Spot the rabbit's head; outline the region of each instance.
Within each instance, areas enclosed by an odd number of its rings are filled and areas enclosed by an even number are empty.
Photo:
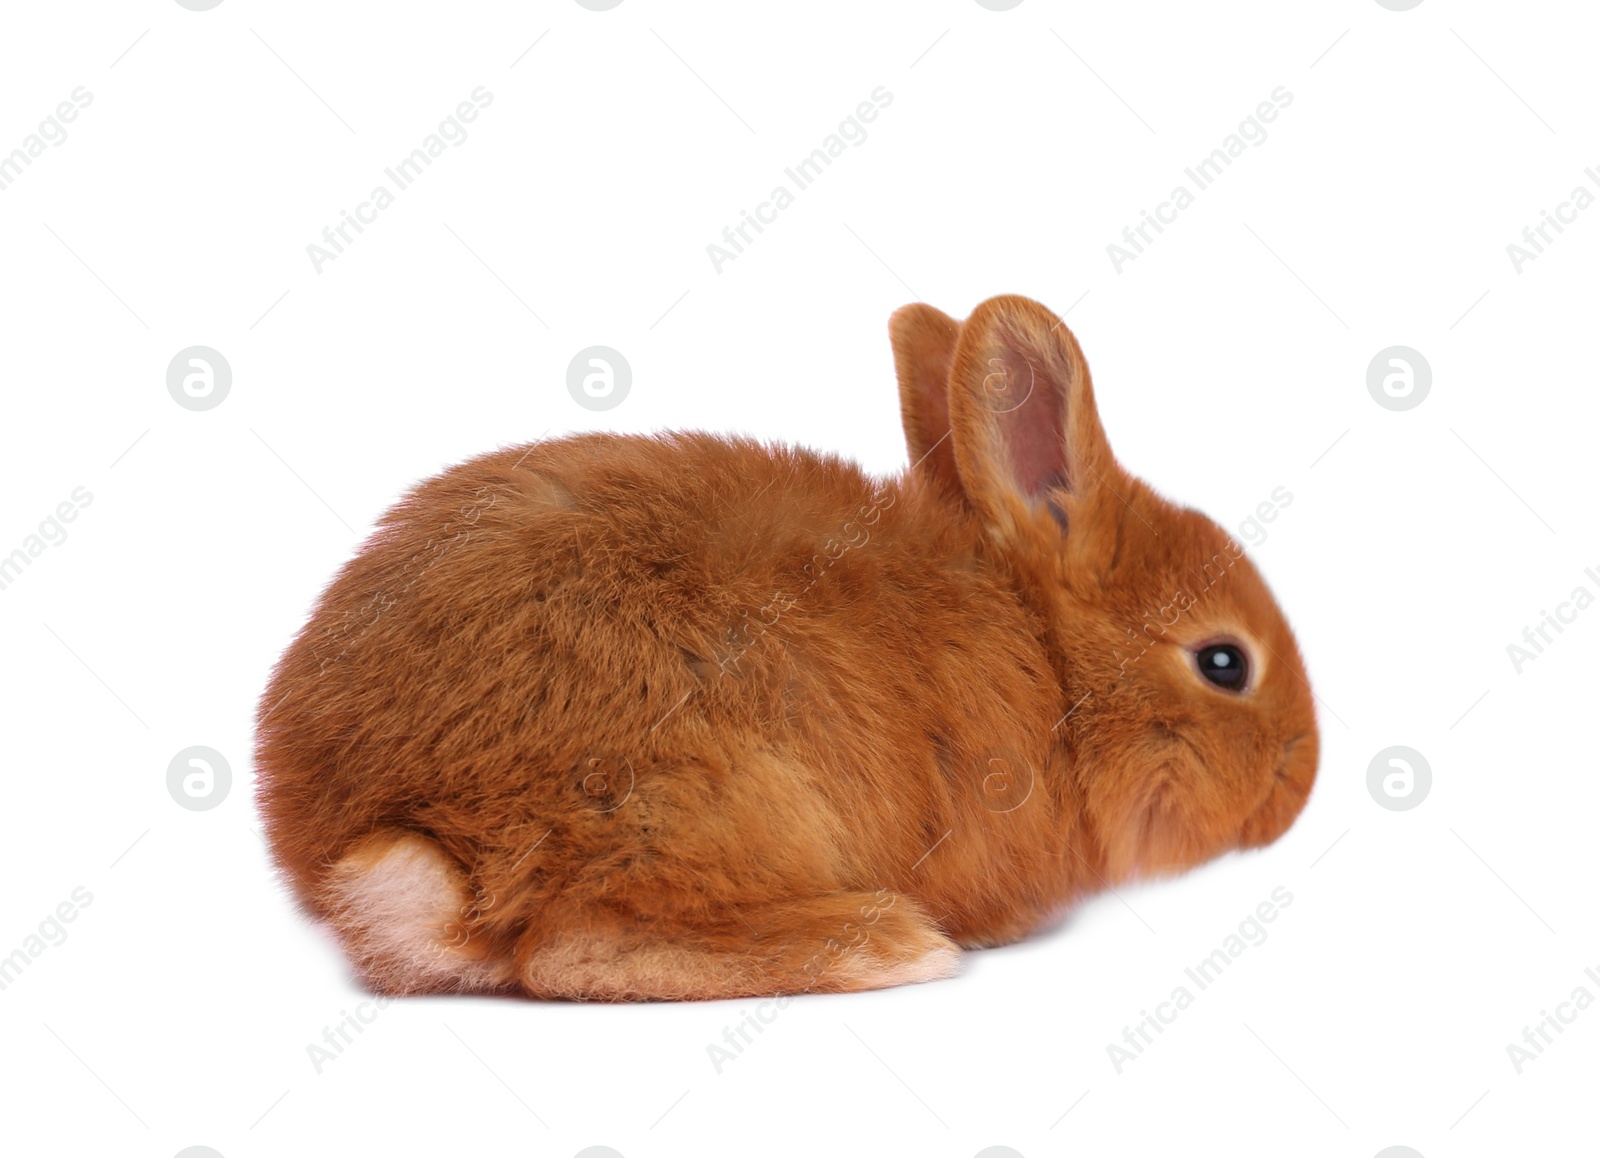
[[[943,493],[956,513],[981,524],[983,548],[1034,608],[1056,664],[1066,713],[1057,728],[1071,759],[1073,790],[1112,879],[1182,870],[1229,850],[1270,844],[1288,828],[1307,800],[1319,761],[1314,699],[1288,622],[1243,548],[1212,519],[1164,499],[1116,463],[1098,418],[1089,371],[1075,337],[1058,318],[1029,298],[991,298],[960,323],[921,303],[896,311],[891,326],[912,473],[918,482]]]

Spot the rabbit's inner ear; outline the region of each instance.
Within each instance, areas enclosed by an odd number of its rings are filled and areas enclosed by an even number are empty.
[[[1040,498],[1049,487],[1072,491],[1074,481],[1068,457],[1065,430],[1068,386],[1046,358],[1030,358],[1020,344],[1001,342],[982,353],[980,367],[984,372],[980,396],[1000,435],[1002,468],[1013,486],[1028,500]]]
[[[962,325],[951,377],[950,397],[955,455],[969,502],[1001,541],[1014,540],[1022,525],[1048,513],[1060,523],[1060,514],[1072,514],[1081,532],[1086,526],[1080,511],[1102,487],[1102,476],[1116,468],[1098,424],[1087,365],[1075,339],[1062,322],[1038,303],[1019,296],[1003,296],[983,302]]]

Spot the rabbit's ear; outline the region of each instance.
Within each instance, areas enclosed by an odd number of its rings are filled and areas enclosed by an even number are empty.
[[[1068,510],[1087,503],[1120,474],[1098,419],[1088,367],[1077,342],[1063,322],[1038,303],[1020,296],[1001,296],[984,301],[962,325],[951,374],[950,403],[955,457],[964,491],[978,514],[1004,539],[1012,538],[1023,522],[1033,523],[1045,510],[1064,526]]]
[[[912,469],[929,478],[954,497],[963,495],[950,437],[949,378],[961,324],[933,307],[917,302],[899,309],[890,318],[889,327],[898,381],[902,419]]]

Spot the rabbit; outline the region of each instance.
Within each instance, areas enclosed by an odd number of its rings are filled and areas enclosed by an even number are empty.
[[[305,910],[335,931],[358,977],[375,993],[517,993],[536,999],[687,1000],[859,991],[954,976],[962,950],[1014,942],[1094,892],[1275,841],[1301,812],[1317,774],[1318,736],[1313,694],[1292,632],[1250,559],[1216,522],[1164,499],[1116,463],[1100,424],[1087,365],[1074,335],[1040,303],[1004,295],[985,301],[962,323],[921,302],[898,309],[889,322],[910,468],[886,481],[823,452],[704,433],[582,434],[503,449],[455,466],[406,494],[332,582],[274,669],[257,711],[258,801],[273,859]]]

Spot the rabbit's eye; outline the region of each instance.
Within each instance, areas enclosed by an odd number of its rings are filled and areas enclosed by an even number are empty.
[[[1248,666],[1245,654],[1238,646],[1231,644],[1218,644],[1205,647],[1197,653],[1197,661],[1201,674],[1211,683],[1226,690],[1241,691],[1247,684]]]

